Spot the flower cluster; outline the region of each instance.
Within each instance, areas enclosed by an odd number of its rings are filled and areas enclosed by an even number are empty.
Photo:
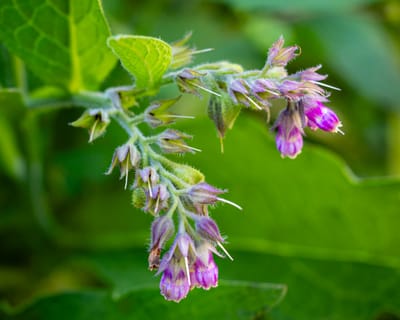
[[[283,157],[295,158],[301,152],[303,145],[304,128],[308,127],[312,130],[320,129],[324,131],[343,133],[340,129],[342,125],[337,115],[324,104],[328,102],[329,93],[325,91],[324,87],[337,89],[322,82],[328,76],[319,74],[320,65],[290,75],[285,68],[288,63],[297,56],[299,50],[297,46],[284,47],[284,41],[282,37],[270,48],[265,66],[262,70],[250,72],[242,72],[215,77],[212,72],[185,69],[178,76],[177,81],[182,92],[191,93],[198,95],[200,90],[210,92],[215,96],[211,98],[209,113],[217,128],[220,137],[224,137],[227,128],[231,128],[240,110],[237,106],[260,111],[263,110],[267,112],[268,116],[274,100],[281,99],[286,100],[286,108],[280,112],[273,127],[276,131],[276,142],[277,148]]]
[[[115,120],[129,135],[127,142],[115,149],[107,174],[111,174],[114,168],[118,166],[120,170],[120,178],[125,180],[125,188],[131,185],[133,205],[154,217],[152,225],[148,261],[150,270],[155,270],[161,277],[160,286],[161,294],[168,300],[178,302],[187,296],[190,290],[197,287],[207,290],[218,285],[218,269],[213,256],[232,258],[224,247],[225,239],[221,234],[215,221],[210,217],[209,208],[218,203],[227,203],[241,210],[241,207],[220,196],[227,191],[217,188],[205,182],[204,176],[197,170],[187,165],[180,164],[167,158],[168,154],[196,153],[200,150],[186,143],[192,136],[168,127],[147,137],[138,126],[144,122],[152,129],[170,126],[178,119],[192,117],[175,114],[172,109],[180,97],[162,100],[150,100],[157,90],[153,88],[147,92],[134,86],[111,88],[105,91],[106,107],[87,110],[73,125],[89,129],[90,142],[104,134],[111,120]],[[318,73],[320,66],[311,68],[289,75],[286,69],[287,63],[298,55],[299,50],[297,46],[284,47],[283,37],[279,39],[269,51],[265,66],[260,70],[244,71],[241,66],[224,61],[190,68],[176,69],[190,62],[193,55],[200,52],[186,46],[188,36],[172,45],[173,59],[170,69],[174,70],[164,76],[163,81],[175,83],[181,92],[195,95],[200,97],[204,94],[210,95],[208,113],[215,125],[222,143],[227,130],[232,128],[238,115],[243,108],[267,112],[268,120],[276,99],[286,100],[286,107],[280,112],[272,128],[276,131],[276,146],[283,157],[295,158],[301,151],[306,127],[331,132],[340,132],[341,123],[336,114],[326,106],[329,94],[323,87],[334,88],[323,84],[326,76]],[[145,104],[144,110],[136,115],[131,108]]]

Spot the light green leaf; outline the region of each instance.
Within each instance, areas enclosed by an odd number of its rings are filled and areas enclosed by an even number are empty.
[[[136,78],[136,86],[139,88],[152,88],[159,82],[170,65],[172,58],[172,53],[170,45],[159,39],[150,37],[140,36],[133,36],[122,35],[118,36],[109,37],[108,43],[109,47],[113,50],[114,54],[119,58],[124,68]]]
[[[381,24],[373,16],[357,15],[348,15],[332,16],[312,21],[307,24],[311,31],[317,35],[324,47],[330,65],[337,73],[340,76],[363,95],[376,101],[381,104],[386,104],[389,106],[397,106],[400,99],[400,70],[394,54],[394,45]]]
[[[216,2],[220,2],[228,4],[235,8],[249,10],[257,10],[262,9],[274,12],[281,12],[297,14],[301,14],[313,12],[318,13],[324,12],[327,13],[347,11],[363,6],[372,4],[377,2],[380,0],[339,0],[331,1],[309,0],[302,1],[294,0],[288,0],[284,1],[278,0],[236,0],[213,0]]]
[[[46,83],[59,85],[67,88],[73,92],[84,89],[96,89],[113,67],[116,60],[106,45],[106,40],[110,34],[108,26],[103,14],[100,0],[53,0],[49,1],[35,0],[30,1],[18,0],[2,0],[0,4],[0,40],[14,53],[19,56],[32,71]]]
[[[185,319],[202,320],[207,318],[212,319],[251,319],[263,317],[281,300],[286,291],[284,285],[246,283],[229,281],[221,284],[219,288],[208,291],[196,290],[190,293],[191,297],[178,304],[166,301],[160,296],[158,288],[153,287],[138,289],[116,301],[112,300],[106,292],[86,292],[66,293],[41,299],[23,311],[13,316],[4,317],[8,320],[22,319],[27,320],[39,319],[43,320],[54,319],[65,320],[69,319],[80,320],[100,319],[104,320],[129,319],[151,320],[156,319]]]

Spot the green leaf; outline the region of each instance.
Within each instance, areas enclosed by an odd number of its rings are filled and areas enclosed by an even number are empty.
[[[400,70],[394,54],[394,45],[382,25],[374,17],[365,15],[353,15],[344,15],[327,17],[312,21],[307,24],[311,31],[317,35],[323,45],[331,66],[337,73],[340,76],[363,95],[381,104],[386,104],[390,107],[398,107],[398,102],[400,99]]]
[[[359,320],[398,319],[400,315],[400,292],[398,288],[400,284],[400,270],[395,268],[375,266],[367,263],[358,263],[350,261],[341,261],[334,258],[326,259],[318,259],[308,258],[294,252],[285,254],[278,253],[272,254],[265,252],[232,252],[235,262],[220,261],[220,273],[227,279],[235,279],[240,278],[249,281],[273,281],[287,284],[288,292],[281,304],[274,308],[267,319],[274,320],[310,320],[341,320],[346,319]],[[383,318],[384,313],[389,318]]]
[[[116,301],[112,300],[108,294],[103,292],[86,292],[66,293],[41,299],[23,311],[5,318],[9,320],[23,319],[28,320],[39,319],[43,320],[50,319],[72,319],[76,320],[95,319],[109,320],[120,319],[132,319],[151,320],[159,318],[167,320],[188,318],[193,319],[249,319],[260,318],[273,308],[282,298],[285,293],[285,286],[280,285],[247,283],[230,281],[222,283],[219,288],[208,291],[196,290],[190,293],[190,298],[178,304],[166,301],[160,296],[158,288],[153,287],[138,289],[126,296]]]
[[[106,40],[110,34],[108,26],[103,14],[100,0],[84,0],[80,1],[68,0],[54,0],[50,1],[34,0],[30,1],[18,0],[5,0],[0,2],[0,38],[11,51],[20,57],[31,70],[46,83],[59,85],[67,88],[73,92],[84,89],[96,89],[113,67],[116,60],[106,45]]]
[[[109,47],[113,50],[114,54],[119,58],[124,68],[136,78],[136,86],[139,88],[151,88],[157,85],[170,65],[172,58],[172,53],[170,45],[159,39],[150,37],[140,36],[134,36],[121,35],[117,36],[109,37],[108,43]]]
[[[228,4],[235,8],[249,10],[257,10],[261,9],[276,12],[282,12],[294,14],[301,14],[313,12],[314,13],[327,13],[349,11],[358,7],[372,4],[377,2],[380,0],[339,0],[331,1],[309,0],[302,1],[292,0],[281,1],[279,0],[267,0],[269,1],[261,0],[213,0],[216,2],[220,2]]]
[[[360,263],[349,260],[338,260],[333,257],[320,259],[307,257],[299,252],[291,251],[285,252],[279,249],[274,250],[266,247],[256,246],[254,241],[254,248],[248,247],[245,251],[230,250],[235,260],[233,262],[227,259],[216,259],[220,276],[226,279],[244,279],[253,283],[274,282],[285,283],[289,289],[283,300],[272,312],[268,319],[276,320],[285,319],[305,320],[310,319],[323,319],[338,320],[342,319],[371,320],[387,311],[395,315],[400,315],[400,293],[397,289],[400,284],[400,270],[392,267],[375,266],[367,263]],[[148,283],[156,285],[161,277],[153,277],[152,273],[145,269],[146,259],[145,250],[137,249],[136,250],[96,253],[84,256],[86,263],[94,267],[99,276],[113,286],[113,298],[119,298],[124,296]],[[187,299],[189,303],[193,303],[192,296],[199,290],[192,290]],[[226,301],[229,307],[235,306],[235,301]],[[214,289],[204,294],[212,294]],[[233,245],[232,240],[229,246]]]

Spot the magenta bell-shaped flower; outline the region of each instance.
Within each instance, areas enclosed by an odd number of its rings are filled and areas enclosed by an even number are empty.
[[[294,105],[282,111],[277,120],[274,127],[277,129],[276,141],[276,145],[282,157],[288,157],[293,159],[301,152],[303,145],[303,130],[304,116]]]
[[[208,242],[205,242],[196,248],[196,259],[191,269],[190,275],[191,277],[191,287],[199,287],[207,290],[213,287],[217,287],[218,283],[218,268],[213,258],[213,252],[217,253],[214,247]]]
[[[189,267],[189,260],[193,262],[195,253],[193,240],[191,238],[187,233],[181,233],[176,238],[171,248],[164,256],[160,264],[158,274],[163,273],[160,283],[160,289],[161,293],[165,298],[167,300],[178,302],[187,296],[191,286],[191,283]]]
[[[340,128],[342,125],[337,115],[332,110],[327,107],[321,102],[317,101],[314,105],[305,109],[305,113],[307,120],[307,125],[313,130],[319,129],[330,132],[341,132]]]

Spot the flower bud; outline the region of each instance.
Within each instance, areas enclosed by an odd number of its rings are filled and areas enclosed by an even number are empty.
[[[224,240],[220,233],[219,229],[215,221],[209,217],[203,216],[202,216],[197,219],[196,220],[195,224],[197,233],[205,239],[217,242],[224,242]]]
[[[168,169],[169,171],[187,183],[191,185],[199,183],[204,181],[204,175],[198,170],[188,165],[184,164],[177,163],[173,163]]]
[[[280,97],[280,93],[279,93],[277,84],[273,81],[269,79],[264,79],[260,78],[262,79],[256,79],[251,85],[251,91],[254,96],[266,107],[269,107],[271,103],[268,101],[271,99],[278,98]]]
[[[157,101],[153,102],[144,112],[145,118],[146,123],[150,125],[150,126],[154,128],[156,127],[173,123],[176,118],[183,117],[181,116],[175,115],[169,112],[169,109],[178,101],[180,97],[173,99],[169,99]]]
[[[221,140],[221,150],[223,151],[222,139],[224,138],[227,130],[232,128],[241,110],[241,107],[233,102],[228,93],[221,92],[221,97],[217,97],[213,95],[210,98],[208,108],[208,116],[214,123],[218,132],[219,137]]]
[[[295,58],[298,54],[299,48],[298,46],[292,46],[284,48],[283,46],[284,44],[284,40],[282,36],[272,45],[272,46],[269,50],[268,54],[267,63],[268,65],[273,66],[277,66],[282,67],[286,66],[288,62]]]
[[[117,147],[114,153],[111,164],[106,174],[111,174],[111,173],[116,165],[119,164],[120,170],[120,179],[125,178],[125,188],[127,187],[128,177],[128,173],[130,169],[135,168],[140,164],[141,154],[133,143],[127,143],[123,145],[118,147]]]
[[[150,252],[148,260],[149,262],[149,269],[153,270],[158,268],[160,263],[160,256],[161,250],[173,234],[175,229],[173,221],[171,217],[165,215],[157,218],[153,221],[151,228],[151,235]]]
[[[105,133],[106,129],[110,122],[108,114],[105,110],[101,109],[91,109],[84,112],[81,117],[69,124],[75,127],[79,127],[84,128],[89,130],[89,142],[91,142]]]
[[[224,190],[222,190],[212,186],[205,182],[201,182],[189,188],[188,192],[187,190],[187,195],[191,202],[195,204],[213,204],[217,202],[219,200],[218,195],[227,192]]]
[[[132,205],[136,208],[142,208],[145,206],[146,202],[146,194],[143,188],[139,187],[136,188],[135,187],[132,193]]]
[[[312,67],[296,73],[291,77],[295,78],[296,80],[305,81],[321,81],[326,79],[327,77],[327,75],[322,75],[316,72],[323,66],[319,65],[318,66]]]
[[[212,49],[206,49],[197,51],[197,50],[186,45],[191,37],[192,33],[188,32],[182,39],[175,42],[171,44],[172,54],[172,61],[170,65],[170,69],[177,69],[192,62],[194,54],[196,54],[210,51]]]
[[[168,191],[165,185],[161,184],[158,184],[151,188],[151,194],[150,191],[146,191],[147,198],[146,203],[144,210],[150,212],[155,215],[158,215],[160,211],[168,207],[168,200],[170,196]]]
[[[158,143],[163,153],[184,153],[189,152],[193,153],[200,150],[196,148],[188,146],[184,140],[188,138],[192,138],[191,136],[176,130],[170,129],[165,130],[165,131],[158,135],[157,145]]]
[[[230,83],[228,88],[228,92],[232,100],[235,104],[241,104],[246,106],[250,106],[250,104],[247,98],[246,98],[249,94],[249,85],[242,79],[235,79]]]
[[[205,75],[194,70],[188,69],[184,69],[183,71],[179,73],[176,79],[179,89],[182,93],[186,93],[193,94],[197,96],[201,97],[199,90],[204,88],[201,78],[201,77]]]

